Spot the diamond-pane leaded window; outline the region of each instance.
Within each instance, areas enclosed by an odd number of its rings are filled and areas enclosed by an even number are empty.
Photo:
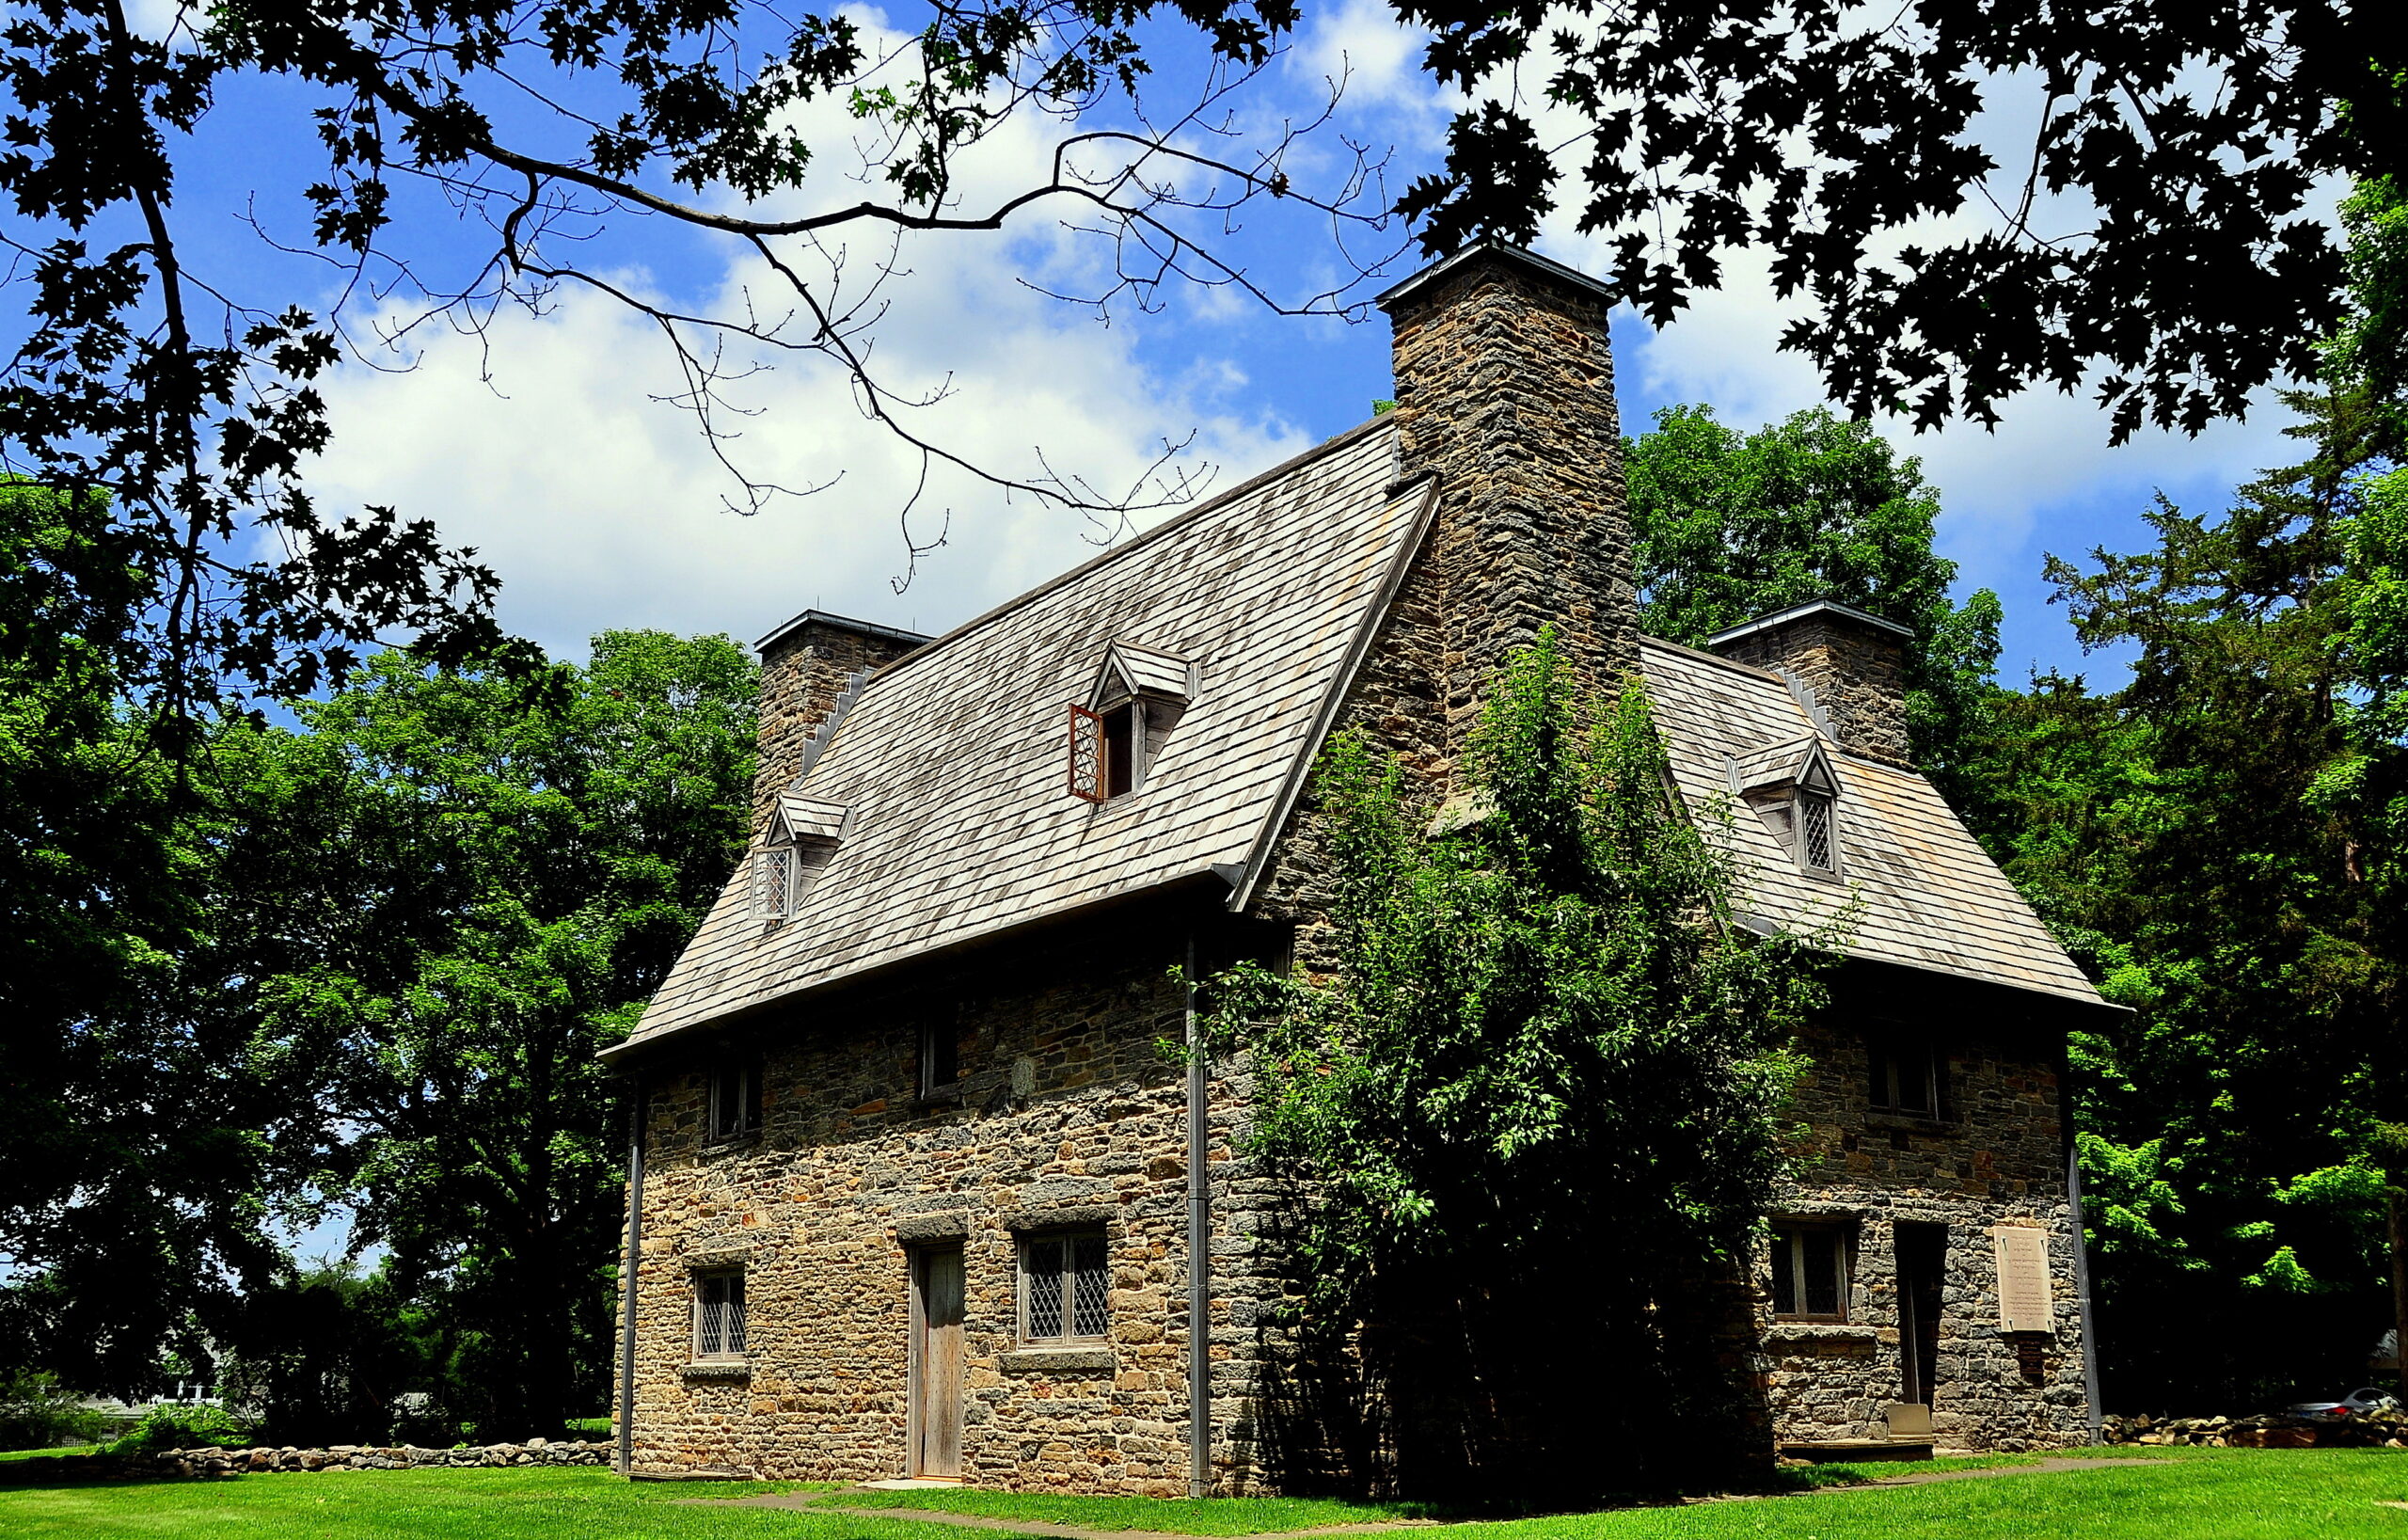
[[[744,1278],[741,1272],[719,1272],[698,1275],[695,1280],[694,1356],[698,1359],[736,1358],[744,1356],[746,1340],[745,1322]]]
[[[1085,1231],[1028,1238],[1022,1242],[1023,1335],[1029,1341],[1103,1337],[1108,1329],[1106,1251],[1101,1232]]]
[[[1824,795],[1801,791],[1798,795],[1798,835],[1803,864],[1810,868],[1825,871],[1834,871],[1831,799]]]

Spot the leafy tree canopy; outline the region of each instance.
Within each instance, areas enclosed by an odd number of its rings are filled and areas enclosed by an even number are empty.
[[[1295,1242],[1311,1294],[1306,1357],[1331,1370],[1357,1342],[1409,1490],[1512,1476],[1521,1492],[1577,1488],[1590,1466],[1571,1457],[1604,1435],[1638,1463],[1616,1477],[1663,1480],[1733,1406],[1687,1305],[1744,1264],[1781,1163],[1791,1032],[1822,997],[1810,947],[1830,938],[1748,937],[1734,927],[1735,872],[1665,797],[1663,750],[1638,686],[1612,702],[1581,703],[1551,631],[1512,662],[1493,691],[1464,767],[1486,811],[1452,833],[1429,834],[1397,762],[1358,732],[1335,740],[1317,781],[1336,869],[1329,934],[1302,941],[1315,971],[1287,978],[1246,965],[1217,981],[1217,1032],[1244,1041],[1257,1077],[1256,1148],[1309,1192]],[[1560,1329],[1567,1279],[1584,1300],[1578,1332]]]
[[[1659,325],[1759,251],[1795,312],[1780,341],[1812,357],[1848,413],[1992,420],[2002,398],[2035,383],[2097,392],[2121,437],[2147,421],[2195,430],[2282,374],[2305,376],[2343,311],[2344,259],[2311,201],[2321,178],[2384,179],[2400,171],[2401,46],[2383,7],[2291,0],[2079,8],[1934,0],[1877,18],[1834,0],[1485,6],[1396,0],[1396,19],[1431,34],[1423,68],[1471,100],[1450,126],[1446,162],[1390,199],[1381,156],[1314,114],[1245,113],[1246,92],[1313,15],[1292,0],[926,0],[892,15],[908,46],[876,48],[854,12],[718,0],[544,0],[543,5],[233,0],[145,23],[120,0],[35,0],[0,26],[13,286],[28,315],[0,392],[0,466],[64,497],[78,532],[42,579],[88,612],[128,691],[175,725],[225,692],[309,691],[384,638],[414,634],[440,660],[492,652],[491,574],[407,509],[323,510],[308,495],[308,465],[328,432],[318,384],[341,357],[344,295],[476,328],[499,307],[583,287],[645,314],[687,373],[682,401],[727,454],[725,383],[770,358],[817,363],[848,376],[863,409],[924,455],[1071,506],[1119,505],[1042,469],[978,465],[912,426],[917,395],[872,367],[881,238],[911,230],[993,231],[1054,217],[1102,241],[1090,303],[1152,305],[1179,282],[1229,285],[1284,310],[1354,311],[1411,223],[1433,252],[1487,234],[1527,241],[1558,205],[1614,243],[1613,286]],[[334,288],[202,262],[177,198],[214,110],[262,80],[277,111],[304,115],[324,167],[260,189],[274,241],[333,262]],[[617,278],[642,262],[618,238],[649,219],[737,245],[768,287],[725,310],[684,311]],[[1273,290],[1233,232],[1267,216],[1345,253],[1326,289]],[[970,196],[963,157],[1024,121],[1058,151],[1028,184]],[[456,271],[424,263],[424,231],[481,230],[483,247]],[[741,503],[777,490],[737,470]]]
[[[1999,649],[2000,601],[1985,588],[1957,605],[1947,595],[1957,569],[1932,550],[1941,494],[1922,478],[1919,460],[1899,457],[1869,426],[1812,408],[1750,434],[1726,426],[1702,405],[1661,408],[1651,430],[1624,442],[1642,628],[1692,646],[1725,628],[1789,606],[1824,598],[1842,602],[1910,627],[1908,706],[1910,743],[1920,765],[1951,786],[1986,716]]]

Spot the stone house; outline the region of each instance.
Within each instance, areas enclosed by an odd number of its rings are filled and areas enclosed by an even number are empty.
[[[2105,1006],[1907,755],[1901,627],[1830,603],[1769,615],[1694,651],[1638,634],[1603,294],[1578,272],[1493,245],[1444,261],[1382,296],[1395,333],[1396,407],[933,641],[811,611],[767,639],[754,847],[613,1064],[639,1090],[618,1408],[630,1473],[955,1480],[1003,1488],[1169,1494],[1278,1484],[1261,1444],[1267,1324],[1283,1261],[1264,1236],[1265,1182],[1242,1154],[1246,1083],[1239,1066],[1182,1067],[1192,1003],[1176,972],[1313,952],[1319,869],[1307,774],[1333,730],[1366,723],[1440,802],[1484,681],[1545,623],[1559,622],[1597,680],[1639,675],[1653,697],[1684,806],[1728,802],[1761,922],[1803,927],[1851,902],[1857,917],[1800,1103],[1812,1134],[1753,1281],[1752,1373],[1782,1441],[1923,1437],[1958,1448],[2017,1450],[2084,1442],[2090,1416],[2077,1212],[2061,1098],[2067,1029]]]

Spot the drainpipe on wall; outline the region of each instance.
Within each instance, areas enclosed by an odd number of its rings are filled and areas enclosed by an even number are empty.
[[[1209,1138],[1207,1063],[1196,1008],[1196,949],[1192,931],[1186,946],[1184,1017],[1187,1061],[1188,1269],[1189,1277],[1188,1381],[1189,1397],[1190,1497],[1207,1497],[1211,1482],[1211,1410],[1209,1378],[1210,1218],[1207,1162]]]
[[[621,1477],[631,1476],[633,1447],[634,1384],[636,1364],[637,1279],[641,1258],[641,1222],[644,1168],[643,1121],[646,1099],[639,1086],[630,1096],[628,1210],[626,1254],[622,1281],[622,1308],[616,1465]]]
[[[2089,1439],[2095,1445],[2100,1441],[2102,1423],[2090,1277],[2088,1265],[2078,1151],[2069,1147],[2067,1158],[2067,1187],[2070,1214],[2075,1283],[2082,1337],[2083,1365]]]

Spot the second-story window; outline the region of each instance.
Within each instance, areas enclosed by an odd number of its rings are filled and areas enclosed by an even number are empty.
[[[959,1033],[952,1021],[924,1020],[920,1031],[918,1060],[919,1095],[924,1099],[950,1095],[958,1090],[959,1076]]]
[[[716,1066],[711,1074],[708,1096],[707,1126],[710,1142],[725,1142],[748,1135],[759,1128],[761,1112],[760,1075],[757,1062],[748,1059],[732,1059]]]
[[[1867,1051],[1869,1102],[1874,1108],[1930,1119],[1941,1117],[1941,1056],[1931,1043],[1908,1038],[1877,1036],[1868,1040]]]
[[[1796,834],[1800,864],[1807,869],[1828,873],[1836,871],[1836,850],[1833,822],[1833,798],[1822,791],[1800,788],[1797,795]]]

